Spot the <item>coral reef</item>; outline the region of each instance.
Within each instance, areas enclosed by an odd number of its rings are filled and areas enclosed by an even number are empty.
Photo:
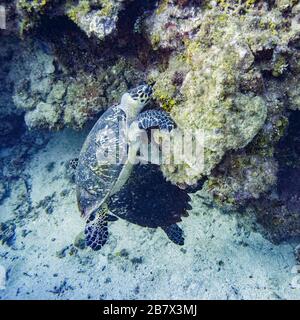
[[[52,17],[65,15],[66,16],[75,23],[89,36],[94,35],[100,40],[104,40],[106,38],[115,34],[117,29],[117,24],[121,10],[123,10],[126,3],[129,3],[133,0],[91,0],[93,1],[84,0],[74,1],[76,0],[59,1],[37,0],[21,0],[11,1],[7,0],[6,2],[7,8],[16,11],[8,15],[8,20],[14,27],[14,32],[17,32],[22,35],[29,32],[41,23],[43,16],[50,16]]]
[[[241,207],[246,205],[252,209],[257,218],[268,230],[268,235],[272,240],[277,241],[299,234],[299,208],[297,186],[284,193],[294,195],[284,199],[281,189],[283,184],[282,177],[286,175],[286,179],[298,173],[295,169],[283,170],[275,154],[276,147],[288,128],[289,109],[299,110],[299,26],[300,6],[297,1],[277,1],[273,3],[254,1],[240,1],[238,6],[236,1],[207,2],[207,7],[198,13],[199,26],[188,34],[182,32],[183,44],[167,47],[171,50],[169,62],[162,70],[161,66],[150,71],[149,79],[157,78],[154,95],[161,106],[170,111],[181,130],[203,130],[204,138],[204,166],[193,167],[187,159],[181,164],[162,165],[162,169],[167,179],[181,185],[192,185],[204,176],[209,176],[204,189],[209,192],[220,206]],[[174,9],[174,2],[165,0],[163,13]],[[160,39],[154,37],[155,46],[159,47]],[[166,48],[166,39],[163,39],[161,48]],[[172,37],[167,39],[172,43]],[[278,198],[274,200],[276,193]]]
[[[143,29],[151,44],[154,50],[160,49],[167,50],[178,50],[184,46],[184,41],[189,38],[192,33],[201,25],[201,16],[202,8],[199,6],[184,6],[182,1],[171,1],[165,0],[160,2],[157,8],[153,12],[144,22]]]
[[[245,147],[256,135],[266,120],[267,114],[267,108],[266,103],[261,93],[263,89],[262,85],[261,74],[253,68],[255,58],[252,52],[239,29],[239,22],[236,17],[226,16],[222,13],[209,13],[203,17],[200,29],[193,39],[186,42],[186,47],[182,54],[171,60],[167,69],[157,82],[155,94],[164,107],[165,101],[175,101],[170,112],[181,129],[200,129],[204,131],[205,139],[204,166],[203,171],[190,173],[185,164],[176,168],[164,168],[165,174],[171,181],[192,184],[204,175],[209,175],[211,171],[220,161],[227,151]],[[179,85],[175,83],[178,72],[182,74],[183,79]],[[180,68],[180,64],[186,66]],[[242,91],[241,85],[245,87]],[[170,90],[171,85],[174,89]]]
[[[67,9],[67,14],[88,36],[95,35],[98,39],[103,40],[109,36],[111,36],[116,33],[118,20],[120,11],[123,9],[124,3],[129,2],[128,0],[119,1],[99,0],[92,1],[80,0],[77,5],[71,5],[70,9]]]
[[[252,155],[270,152],[267,156],[272,157],[272,147],[279,139],[283,135],[287,122],[285,109],[290,108],[283,102],[286,95],[297,94],[288,90],[289,86],[296,88],[294,75],[298,53],[294,44],[299,28],[291,23],[297,15],[296,7],[291,15],[289,23],[282,16],[282,2],[270,10],[269,5],[255,6],[255,2],[248,2],[240,6],[239,11],[229,11],[228,2],[219,1],[217,7],[207,10],[198,16],[201,23],[198,32],[186,39],[184,49],[173,54],[165,71],[154,70],[150,72],[149,78],[158,78],[155,87],[155,95],[159,103],[165,108],[170,109],[173,116],[180,128],[185,129],[204,129],[205,138],[204,167],[202,172],[195,172],[190,177],[186,172],[185,165],[177,167],[164,168],[165,176],[175,182],[191,184],[204,175],[210,175],[212,171],[228,151],[245,148],[258,135],[252,145]],[[285,75],[285,81],[277,79]]]
[[[31,40],[20,42],[16,47],[10,65],[10,70],[8,76],[10,83],[13,84],[13,92],[11,96],[15,107],[21,111],[25,111],[25,122],[28,128],[38,128],[59,129],[65,126],[77,128],[81,128],[88,120],[114,103],[125,90],[139,79],[138,74],[122,57],[105,66],[97,66],[97,73],[93,74],[78,72],[73,78],[67,69],[58,61],[54,55],[46,51],[42,42]]]
[[[4,1],[7,9],[14,8],[14,14],[8,14],[7,20],[15,26],[13,30],[1,30],[7,43],[12,42],[11,35],[7,36],[8,31],[21,35],[23,41],[15,39],[15,45],[8,60],[6,59],[9,83],[12,88],[9,96],[13,101],[15,110],[20,114],[25,111],[25,124],[30,128],[60,129],[67,125],[79,129],[90,119],[114,103],[127,88],[142,80],[138,70],[134,69],[129,61],[114,52],[108,43],[107,48],[99,47],[95,40],[102,40],[112,33],[116,31],[119,15],[125,4],[133,1],[71,1],[61,2],[20,0],[18,1]],[[6,124],[2,131],[8,132],[11,128]],[[97,39],[87,40],[91,35],[95,35]]]
[[[300,138],[299,134],[300,122],[300,115],[299,111],[293,111],[290,116],[290,121],[288,129],[284,137],[276,146],[274,154],[278,165],[277,184],[274,184],[272,188],[258,200],[251,202],[247,209],[254,211],[258,221],[264,226],[267,231],[267,235],[272,241],[278,242],[285,240],[292,236],[299,236],[300,232],[300,180]]]
[[[293,175],[298,177],[299,154],[292,147],[287,150],[295,155],[288,165],[282,159],[282,141],[293,140],[298,132],[289,129],[292,116],[300,110],[300,49],[300,1],[278,0],[274,1],[222,0],[164,0],[147,2],[136,0],[111,1],[103,0],[56,1],[38,0],[7,1],[8,29],[1,32],[0,61],[5,61],[0,67],[0,121],[0,142],[4,145],[13,144],[7,138],[13,131],[16,140],[25,128],[58,130],[68,126],[79,130],[90,120],[94,120],[103,110],[119,100],[122,93],[143,80],[155,81],[154,90],[155,104],[170,112],[178,127],[177,133],[188,130],[202,133],[204,140],[203,166],[193,165],[188,157],[181,157],[182,163],[163,164],[161,168],[166,179],[184,188],[195,185],[203,178],[207,178],[204,188],[220,206],[251,208],[261,223],[269,229],[275,241],[299,233],[299,192],[295,186],[289,193],[294,195],[292,200],[287,194],[289,187],[284,179]],[[5,182],[1,187],[0,198],[8,194]],[[172,149],[171,161],[179,151],[178,146]]]
[[[216,201],[221,204],[237,204],[241,205],[252,199],[259,199],[261,195],[269,191],[277,182],[277,175],[278,165],[274,158],[263,157],[255,154],[254,155],[238,152],[227,156],[210,177],[209,180],[205,186],[205,189],[212,194]]]

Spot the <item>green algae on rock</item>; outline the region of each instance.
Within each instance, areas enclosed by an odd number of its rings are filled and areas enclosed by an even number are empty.
[[[203,19],[201,27],[194,39],[188,42],[183,55],[171,59],[168,67],[158,79],[155,85],[155,95],[164,107],[165,100],[171,100],[160,92],[167,91],[173,100],[178,102],[171,107],[171,114],[181,129],[203,129],[205,136],[204,167],[202,172],[197,172],[192,176],[187,175],[183,166],[172,172],[164,165],[163,170],[167,178],[174,182],[192,184],[205,175],[209,175],[212,169],[217,165],[228,150],[234,150],[245,147],[256,135],[264,123],[267,115],[267,108],[263,96],[258,94],[263,89],[257,88],[244,92],[240,92],[240,86],[245,77],[253,67],[254,57],[246,42],[240,34],[238,20],[233,17],[227,17],[225,25],[222,12],[214,14],[208,13]],[[184,74],[181,87],[173,89],[175,96],[169,88],[173,86],[172,82],[180,64],[184,65],[182,73]],[[258,87],[262,82],[257,82]]]
[[[95,0],[91,1],[85,0],[73,1],[75,0],[60,1],[38,0],[16,0],[16,6],[19,16],[19,31],[22,35],[27,32],[28,32],[41,22],[41,17],[42,17],[48,14],[54,16],[66,15],[89,35],[93,33],[102,40],[116,29],[116,24],[119,12],[123,9],[123,3],[127,0],[121,1]],[[109,24],[111,27],[107,28]]]
[[[30,39],[22,42],[17,42],[13,50],[13,58],[10,64],[9,79],[13,86],[12,98],[15,105],[18,109],[26,111],[25,118],[25,123],[30,128],[37,128],[60,129],[66,126],[78,129],[82,128],[87,121],[100,112],[104,110],[118,98],[128,87],[128,83],[137,81],[138,77],[138,73],[122,58],[107,66],[98,66],[98,71],[97,75],[92,75],[79,71],[75,77],[71,77],[69,72],[57,59],[52,53],[45,52],[38,42]]]
[[[95,35],[98,39],[102,40],[116,31],[119,13],[123,8],[123,2],[127,1],[114,1],[102,0],[90,1],[82,0],[75,4],[71,2],[67,4],[66,10],[67,16],[79,26],[88,36]]]
[[[288,76],[290,68],[292,56],[297,56],[297,52],[291,53],[287,47],[290,41],[296,37],[299,27],[294,24],[293,29],[282,15],[283,7],[291,9],[297,13],[295,2],[286,3],[280,2],[269,9],[267,4],[259,7],[256,1],[241,3],[238,11],[227,10],[230,6],[234,5],[233,1],[219,1],[217,6],[207,10],[199,16],[201,23],[199,30],[196,34],[185,41],[185,50],[172,54],[167,69],[162,72],[155,70],[149,75],[158,74],[154,95],[162,106],[171,110],[172,115],[181,129],[203,129],[205,133],[205,166],[203,172],[199,172],[190,178],[184,171],[184,166],[179,166],[175,171],[173,165],[169,171],[167,165],[163,170],[167,178],[174,182],[191,184],[204,175],[209,175],[227,152],[244,148],[261,132],[260,137],[256,140],[257,151],[253,151],[256,147],[252,145],[253,154],[262,152],[263,134],[263,129],[272,126],[264,135],[269,144],[264,150],[272,159],[272,147],[285,132],[286,122],[285,107],[279,107],[286,91],[288,96],[297,95],[296,90],[287,91],[277,81],[276,86],[281,94],[279,98],[271,89],[268,93],[269,77],[265,76],[270,73],[275,79],[283,75]],[[180,84],[174,84],[173,80],[180,71],[182,79]],[[286,86],[291,81],[295,82],[295,76],[290,76],[286,81]]]

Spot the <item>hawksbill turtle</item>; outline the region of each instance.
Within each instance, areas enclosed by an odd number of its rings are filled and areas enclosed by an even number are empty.
[[[87,245],[94,250],[99,250],[106,242],[108,238],[108,225],[109,209],[108,205],[109,199],[120,191],[128,179],[133,168],[139,150],[142,142],[140,134],[141,132],[150,128],[157,128],[170,131],[175,128],[175,124],[169,115],[162,110],[153,109],[141,112],[144,107],[150,100],[152,93],[152,87],[149,85],[141,85],[123,94],[120,104],[109,108],[98,120],[90,132],[84,143],[80,153],[76,170],[75,179],[77,186],[76,190],[78,207],[82,215],[86,220],[86,226],[84,231]],[[170,228],[169,238],[177,230]]]

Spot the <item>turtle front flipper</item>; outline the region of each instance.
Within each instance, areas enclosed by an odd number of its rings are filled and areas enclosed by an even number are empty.
[[[170,224],[172,225],[160,227],[165,231],[165,232],[169,239],[173,242],[178,245],[184,245],[184,234],[182,229],[176,224]]]
[[[85,233],[86,239],[86,243],[91,249],[95,251],[100,250],[107,241],[108,237],[108,215],[109,211],[108,207],[105,202],[98,210],[96,213],[91,215],[87,222],[84,233]]]
[[[139,129],[143,129],[145,130],[153,128],[158,128],[161,130],[166,130],[170,132],[172,130],[177,126],[168,113],[162,110],[151,109],[143,112],[139,115],[137,120],[138,122]]]
[[[131,125],[132,131],[136,130],[145,131],[149,134],[149,129],[158,129],[159,131],[170,132],[176,128],[176,124],[168,113],[162,110],[150,109],[139,114],[136,121]],[[151,144],[151,151],[149,155],[149,148],[148,141],[146,133],[146,139],[147,140],[143,141],[143,134],[139,133],[141,138],[140,147],[140,155],[136,158],[141,162],[149,162],[159,165],[161,156],[160,155],[160,151],[159,146],[151,141],[150,146]]]

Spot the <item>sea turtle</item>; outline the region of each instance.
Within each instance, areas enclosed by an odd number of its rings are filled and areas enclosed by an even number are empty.
[[[157,128],[170,131],[175,127],[175,124],[167,113],[162,110],[148,110],[140,113],[145,105],[148,103],[152,94],[152,87],[148,85],[142,85],[123,94],[120,105],[110,107],[99,119],[93,127],[85,141],[79,156],[75,179],[77,186],[77,200],[79,209],[87,221],[85,231],[86,243],[94,250],[98,250],[106,243],[108,236],[107,224],[109,211],[107,203],[110,197],[119,192],[122,187],[126,182],[131,172],[141,145],[141,131],[151,128]]]

